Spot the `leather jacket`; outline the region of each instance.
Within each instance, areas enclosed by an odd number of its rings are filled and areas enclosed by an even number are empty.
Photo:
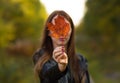
[[[68,64],[68,65],[65,71],[63,72],[60,71],[58,67],[57,62],[56,62],[52,59],[48,60],[43,66],[41,72],[42,77],[41,78],[39,75],[40,83],[75,83],[75,82],[70,70],[69,63]],[[79,62],[80,60],[80,65],[83,71],[81,71],[85,74],[83,75],[86,76],[84,80],[86,81],[82,82],[79,83],[90,83],[88,70],[87,69],[87,61],[83,56],[79,54],[78,57],[79,55],[80,59]],[[40,50],[34,53],[36,54],[33,55],[33,59],[34,65],[36,64],[39,58],[43,55],[44,51],[42,50]],[[81,79],[82,81],[82,76]]]

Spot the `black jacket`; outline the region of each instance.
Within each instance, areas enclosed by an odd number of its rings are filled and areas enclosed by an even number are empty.
[[[69,65],[67,67],[65,71],[63,72],[60,71],[56,62],[52,59],[51,59],[44,64],[42,69],[41,72],[42,78],[41,76],[41,79],[39,75],[40,81],[40,83],[75,83],[74,80],[73,76],[72,75],[70,70]],[[82,73],[86,76],[85,82],[83,83],[90,83],[88,70],[87,69],[87,62],[85,58],[81,55],[77,55],[80,57],[80,65],[82,69]],[[43,55],[44,51],[42,50],[38,51],[33,55],[33,60],[34,64],[36,64],[39,58]],[[82,77],[81,78],[82,80]]]

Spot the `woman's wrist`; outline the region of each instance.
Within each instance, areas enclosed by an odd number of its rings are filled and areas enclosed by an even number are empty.
[[[64,64],[58,63],[59,70],[62,72],[66,69],[67,65],[68,64]]]

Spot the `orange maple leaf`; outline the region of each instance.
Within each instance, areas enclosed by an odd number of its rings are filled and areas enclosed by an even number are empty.
[[[59,17],[58,15],[56,19],[55,17],[55,24],[51,23],[48,23],[47,26],[49,31],[50,29],[51,33],[50,35],[53,37],[57,38],[64,37],[65,38],[67,36],[70,29],[70,27],[69,23],[66,22],[64,17],[59,15]]]

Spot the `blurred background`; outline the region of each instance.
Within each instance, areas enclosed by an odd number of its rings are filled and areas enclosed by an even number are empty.
[[[0,0],[0,83],[35,83],[34,75],[33,70],[34,64],[33,66],[32,57],[33,53],[38,49],[41,41],[41,37],[43,26],[49,14],[46,9],[46,6],[39,0]],[[89,71],[94,83],[120,83],[120,30],[120,0],[86,0],[85,7],[85,11],[84,16],[80,22],[79,21],[77,25],[75,25],[76,29],[75,39],[76,43],[76,50],[87,58]],[[77,12],[78,11],[82,10],[79,8],[77,8]]]

